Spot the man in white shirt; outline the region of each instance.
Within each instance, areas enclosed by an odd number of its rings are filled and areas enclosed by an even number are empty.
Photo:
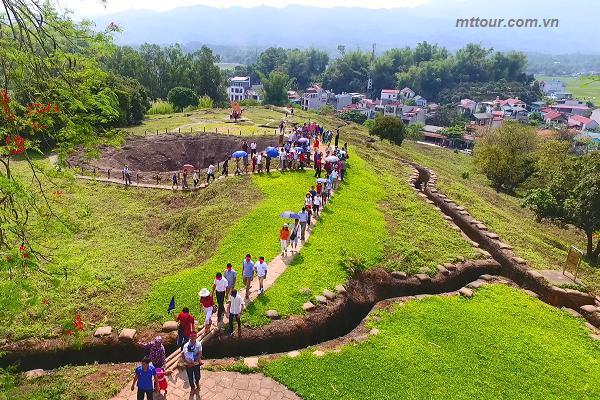
[[[215,179],[214,172],[214,166],[212,165],[210,165],[207,171],[207,184],[210,183],[210,179],[212,176],[213,183]]]
[[[255,155],[257,152],[257,144],[255,139],[251,144],[250,146],[251,152],[251,157]]]
[[[201,389],[199,387],[200,375],[200,369],[202,353],[202,346],[201,342],[197,341],[197,336],[196,332],[191,332],[188,342],[183,345],[181,357],[185,364],[190,386],[190,396],[196,391]]]
[[[315,220],[317,216],[318,218],[319,212],[319,210],[322,203],[322,198],[320,193],[317,193],[314,198],[313,201],[313,207],[315,216]]]
[[[241,323],[240,316],[242,312],[244,306],[244,302],[241,296],[237,295],[237,290],[233,289],[231,292],[231,296],[229,302],[228,310],[229,316],[230,337],[234,336],[233,324],[234,318],[237,322],[238,326],[238,333],[241,337]]]
[[[262,153],[257,155],[257,162],[258,172],[261,173],[262,171],[262,160],[263,156]]]
[[[259,260],[260,261],[255,264],[255,270],[256,270],[259,282],[259,288],[258,293],[259,295],[264,291],[263,286],[264,279],[266,279],[268,269],[268,265],[264,261],[264,257],[260,256]]]
[[[333,185],[333,190],[336,191],[339,185],[338,176],[339,176],[338,172],[334,169],[331,174],[330,177],[332,181]]]
[[[279,169],[283,171],[285,171],[286,167],[286,159],[287,155],[285,151],[282,149],[279,154]]]
[[[131,179],[129,170],[127,165],[126,165],[123,171],[126,185],[131,185]]]
[[[221,322],[224,311],[225,311],[224,306],[224,300],[226,292],[228,285],[228,281],[224,278],[220,272],[218,272],[214,281],[212,292],[213,296],[214,296],[216,290],[216,296],[218,304],[218,322]]]

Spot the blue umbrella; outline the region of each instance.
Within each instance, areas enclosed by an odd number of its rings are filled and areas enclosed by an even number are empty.
[[[295,147],[295,150],[299,152],[303,152],[305,151],[304,148],[300,147]]]
[[[329,182],[329,180],[324,178],[318,178],[316,181],[319,183],[325,183]]]
[[[300,216],[296,213],[290,211],[286,211],[281,214],[280,215],[281,218],[292,219],[300,219]]]
[[[276,148],[272,147],[268,147],[265,149],[265,153],[270,157],[276,157],[279,155],[279,151]]]
[[[245,151],[235,151],[232,156],[236,158],[245,157],[248,155]]]
[[[307,143],[307,144],[311,141],[307,138],[301,138],[296,142],[301,143]]]

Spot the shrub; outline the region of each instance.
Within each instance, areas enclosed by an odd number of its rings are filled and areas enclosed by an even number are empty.
[[[464,179],[469,179],[470,175],[471,174],[467,171],[463,171],[462,173],[461,171],[461,177]]]
[[[339,118],[348,121],[354,122],[362,125],[367,120],[367,116],[359,112],[352,110],[348,110],[350,111],[343,111],[338,114]]]
[[[372,119],[367,119],[363,124],[367,129],[371,129],[374,125],[374,120]]]
[[[205,95],[205,96],[200,97],[199,100],[197,108],[200,109],[210,109],[214,108],[214,103],[212,99],[208,96]]]
[[[326,106],[322,106],[318,107],[317,112],[320,115],[330,115],[328,116],[334,115],[338,112],[337,111],[334,106],[328,105],[324,105]]]
[[[363,254],[353,254],[348,252],[345,248],[341,248],[340,251],[341,260],[340,261],[344,270],[345,270],[350,277],[352,277],[363,272],[367,269],[366,260]]]
[[[192,106],[198,106],[199,102],[199,98],[194,91],[188,88],[184,87],[175,87],[169,91],[168,96],[168,101],[176,108],[182,111],[185,107]]]
[[[174,113],[174,109],[172,104],[161,100],[155,101],[157,102],[152,103],[151,107],[146,114],[151,115],[159,115],[170,114]]]

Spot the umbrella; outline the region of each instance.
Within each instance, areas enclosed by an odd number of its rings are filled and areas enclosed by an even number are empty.
[[[281,218],[292,219],[300,219],[300,216],[296,213],[290,211],[286,211],[281,214],[280,215]]]
[[[305,151],[304,148],[300,147],[295,147],[295,150],[298,152],[303,152]]]
[[[335,156],[329,156],[324,159],[328,162],[338,162],[339,160],[339,158]]]
[[[340,155],[345,155],[346,153],[347,152],[342,150],[338,153],[340,153]]]
[[[245,151],[235,151],[232,156],[236,158],[245,157],[248,155]]]
[[[298,143],[307,143],[307,144],[311,141],[307,138],[300,138],[298,141]]]
[[[324,178],[318,178],[316,181],[319,183],[325,183],[329,182],[329,180]]]
[[[272,147],[268,147],[265,149],[265,153],[270,157],[276,157],[279,155],[279,151],[276,148]]]
[[[194,166],[189,164],[185,164],[184,166],[183,164],[182,170],[185,171],[189,171],[187,170],[194,171],[195,169],[195,167]]]

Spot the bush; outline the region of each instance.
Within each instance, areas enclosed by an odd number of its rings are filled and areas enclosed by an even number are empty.
[[[319,115],[330,116],[334,115],[338,112],[337,111],[334,106],[328,105],[324,105],[326,106],[322,106],[318,107],[317,112]]]
[[[374,125],[374,120],[372,119],[367,119],[363,124],[367,129],[371,129]]]
[[[373,127],[368,131],[371,135],[379,137],[382,142],[385,139],[389,140],[390,142],[399,146],[401,145],[404,139],[406,131],[405,126],[401,119],[390,116],[386,116],[382,117],[379,117],[375,119]]]
[[[367,116],[357,111],[351,110],[347,111],[343,111],[338,114],[339,118],[343,120],[348,121],[354,122],[362,125],[367,120]]]
[[[199,98],[194,91],[188,88],[184,87],[175,87],[169,91],[168,96],[168,101],[176,108],[182,111],[185,107],[192,106],[198,106],[199,102]]]
[[[461,171],[461,177],[464,179],[469,179],[470,175],[471,174],[467,171],[463,171],[462,173]]]
[[[340,261],[343,268],[350,277],[353,277],[363,272],[367,269],[366,260],[363,254],[350,254],[345,248],[341,248],[340,251],[341,260]]]
[[[146,114],[151,115],[159,115],[170,114],[174,113],[174,109],[172,104],[161,100],[155,101],[157,102],[152,103],[151,107]]]

